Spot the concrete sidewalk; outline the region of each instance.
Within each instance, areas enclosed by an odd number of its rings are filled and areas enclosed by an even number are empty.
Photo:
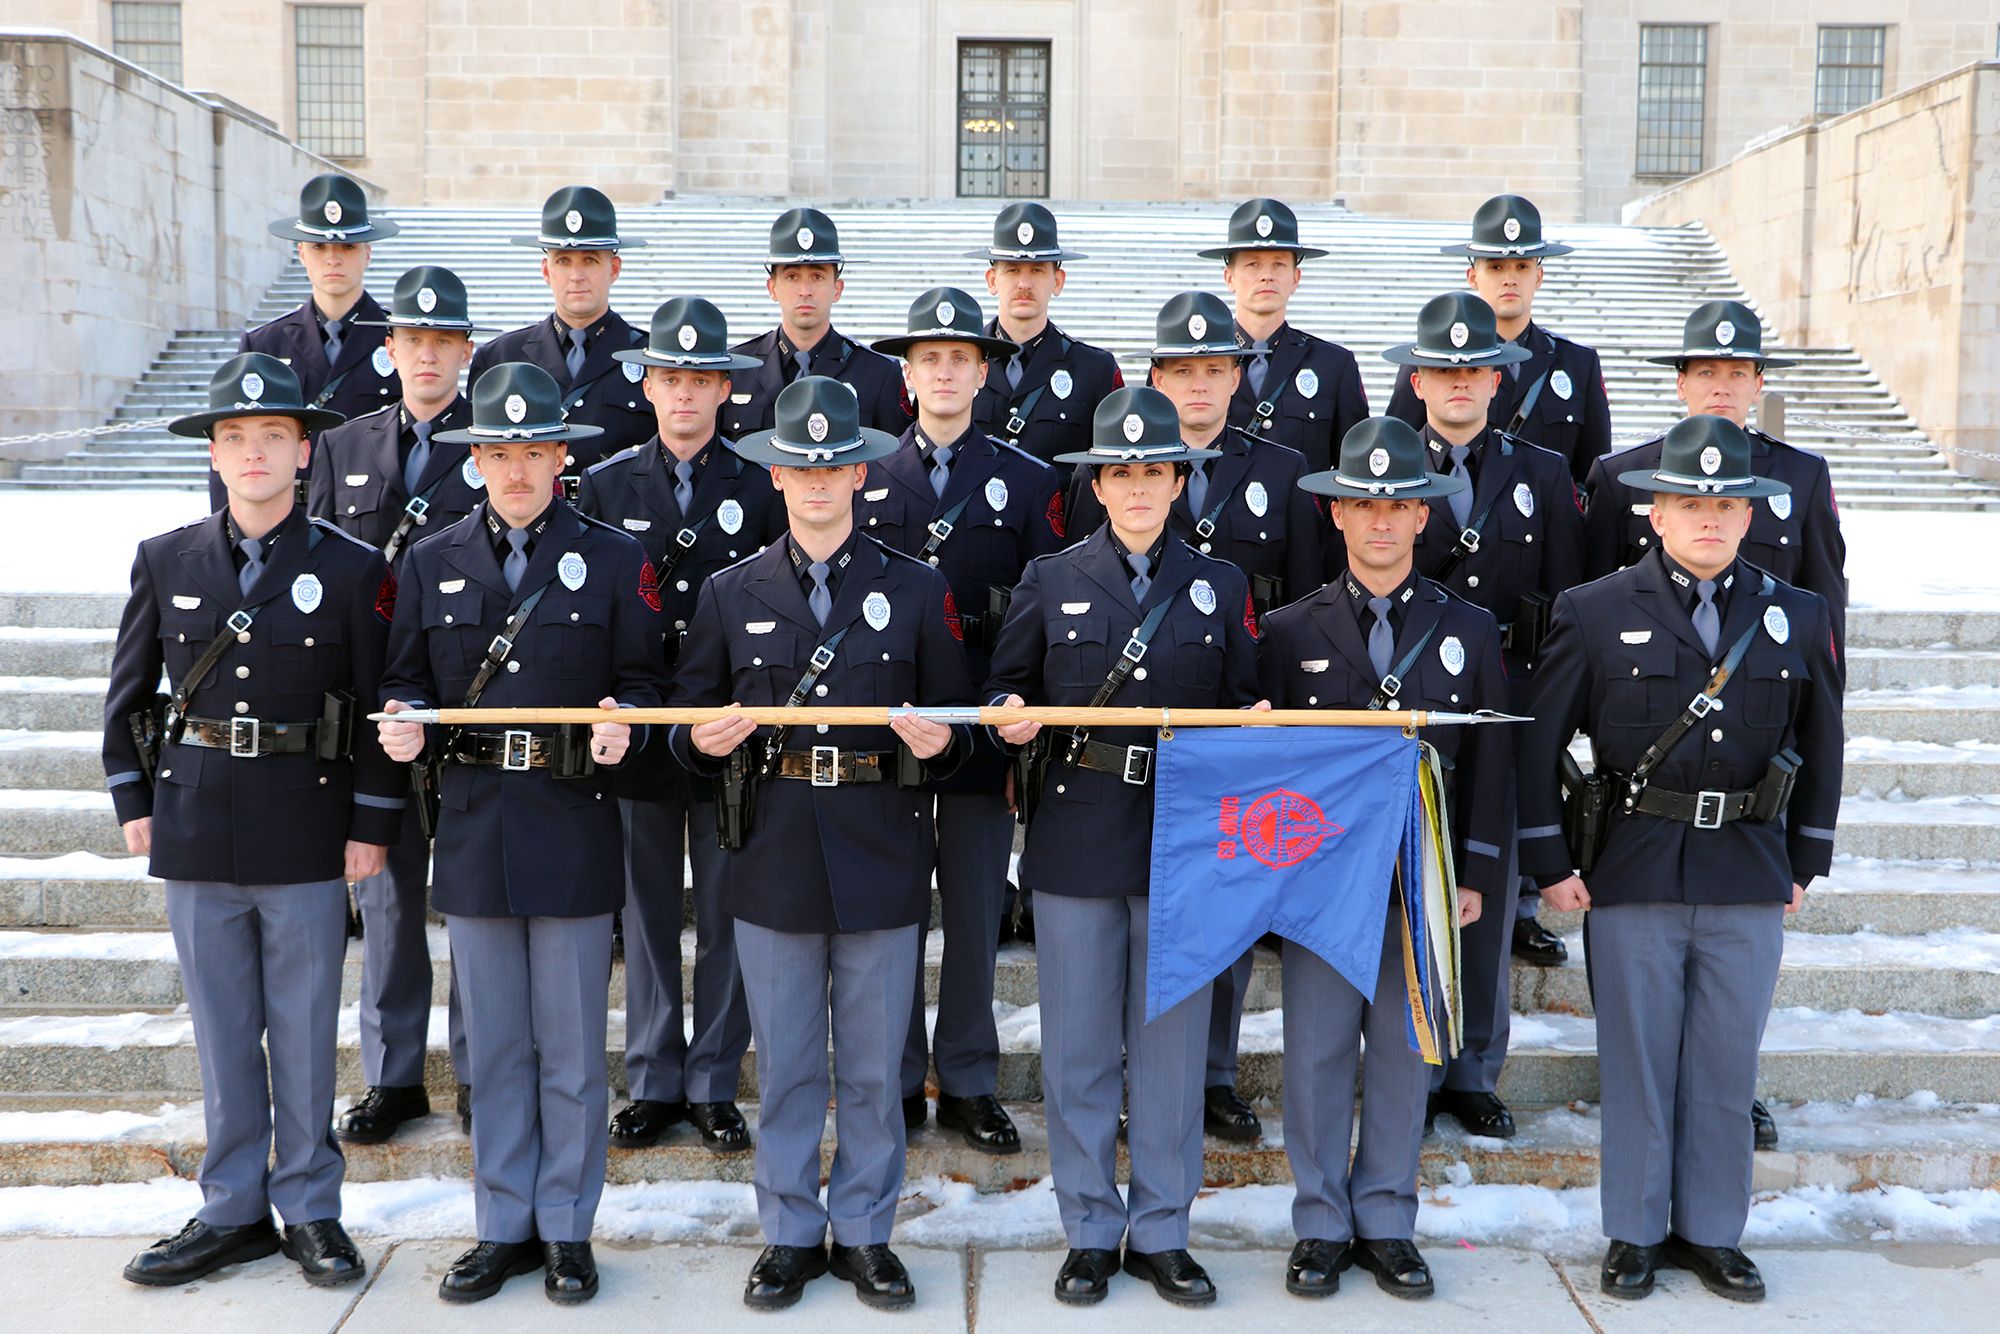
[[[622,1329],[699,1327],[705,1334],[778,1330],[1057,1334],[1070,1329],[1102,1334],[1160,1334],[1161,1327],[1277,1333],[1398,1329],[1508,1331],[1687,1331],[1709,1334],[1810,1322],[1825,1330],[1983,1326],[2000,1304],[2000,1248],[1920,1246],[1755,1251],[1774,1296],[1760,1306],[1736,1306],[1706,1294],[1689,1274],[1669,1270],[1652,1298],[1628,1306],[1597,1294],[1595,1260],[1565,1261],[1527,1250],[1434,1246],[1426,1251],[1440,1290],[1431,1302],[1401,1303],[1382,1294],[1365,1274],[1349,1270],[1339,1296],[1317,1302],[1283,1292],[1284,1251],[1206,1249],[1199,1254],[1222,1291],[1217,1305],[1202,1312],[1172,1308],[1135,1280],[1119,1278],[1105,1304],[1082,1311],[1058,1305],[1049,1293],[1060,1251],[899,1249],[919,1289],[915,1310],[891,1315],[865,1310],[847,1286],[829,1278],[815,1282],[792,1312],[762,1316],[741,1306],[739,1290],[757,1250],[740,1246],[599,1246],[602,1292],[585,1307],[557,1308],[544,1299],[537,1276],[516,1279],[494,1299],[469,1307],[446,1306],[433,1295],[442,1270],[466,1243],[357,1238],[371,1266],[364,1283],[345,1290],[312,1290],[281,1256],[234,1268],[183,1289],[143,1289],[119,1278],[124,1262],[152,1238],[20,1238],[0,1241],[0,1285],[7,1327],[45,1334],[115,1330],[200,1334],[279,1330],[292,1334],[470,1330],[498,1334],[583,1324]]]

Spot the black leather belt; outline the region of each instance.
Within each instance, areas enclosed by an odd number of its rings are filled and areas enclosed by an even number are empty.
[[[555,747],[553,738],[545,738],[520,729],[499,733],[473,733],[459,736],[447,757],[452,762],[519,771],[549,767],[554,763]]]
[[[1153,748],[1138,746],[1122,746],[1086,740],[1077,758],[1077,767],[1111,774],[1132,785],[1143,786],[1152,782]]]
[[[889,780],[893,775],[885,769],[884,760],[893,760],[895,752],[866,752],[844,751],[832,746],[817,746],[808,751],[783,751],[778,755],[773,777],[809,780],[815,787],[831,787],[852,783],[875,783]]]
[[[1727,791],[1711,790],[1690,794],[1668,791],[1649,785],[1643,789],[1631,810],[1691,824],[1697,828],[1714,829],[1725,823],[1750,817],[1756,794],[1754,790]]]
[[[293,723],[271,722],[252,717],[238,717],[227,719],[206,719],[190,717],[184,720],[184,730],[180,739],[183,744],[226,751],[233,756],[247,758],[276,754],[309,753],[316,750],[319,724],[315,722]]]

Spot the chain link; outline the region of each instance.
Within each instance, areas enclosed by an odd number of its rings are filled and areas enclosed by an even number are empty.
[[[170,416],[144,419],[59,431],[40,432],[0,438],[0,448],[12,445],[97,437],[155,429],[166,425],[177,418]]]

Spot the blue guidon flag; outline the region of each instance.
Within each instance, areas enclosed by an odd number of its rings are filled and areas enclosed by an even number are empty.
[[[1156,752],[1155,817],[1151,853],[1148,1022],[1209,983],[1268,931],[1311,950],[1368,998],[1375,997],[1391,893],[1397,894],[1411,1046],[1435,1064],[1457,1050],[1458,1040],[1456,895],[1435,753],[1396,727],[1202,728],[1163,735]]]

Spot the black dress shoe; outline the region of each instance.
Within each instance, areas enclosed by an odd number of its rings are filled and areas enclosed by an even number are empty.
[[[1753,1100],[1751,1115],[1754,1148],[1761,1151],[1776,1150],[1779,1142],[1778,1130],[1774,1119],[1765,1104],[1760,1100]]]
[[[370,1086],[358,1101],[335,1121],[334,1134],[339,1141],[352,1144],[378,1144],[386,1141],[405,1123],[429,1115],[430,1105],[424,1086]]]
[[[939,1094],[936,1120],[940,1128],[958,1130],[971,1147],[990,1154],[1003,1155],[1018,1153],[1022,1147],[1018,1130],[996,1096],[987,1094],[964,1098]]]
[[[448,1303],[468,1303],[483,1300],[496,1294],[507,1279],[541,1269],[545,1263],[543,1247],[537,1239],[519,1242],[480,1242],[457,1258],[447,1270],[439,1285],[438,1296]]]
[[[905,1096],[902,1101],[906,1131],[914,1131],[922,1128],[928,1118],[928,1104],[924,1094],[920,1093],[915,1095]]]
[[[1761,1302],[1765,1296],[1765,1285],[1755,1264],[1739,1248],[1698,1246],[1670,1233],[1661,1250],[1661,1263],[1692,1271],[1710,1292],[1729,1300],[1741,1302]]]
[[[1343,1243],[1328,1240],[1307,1238],[1296,1243],[1289,1258],[1285,1282],[1286,1290],[1295,1295],[1314,1297],[1332,1296],[1338,1291]]]
[[[1644,1246],[1614,1239],[1609,1246],[1600,1271],[1600,1289],[1605,1295],[1626,1300],[1636,1300],[1646,1297],[1654,1290],[1656,1273],[1660,1263],[1661,1246],[1656,1245]]]
[[[1431,1114],[1433,1118],[1439,1113],[1450,1115],[1458,1121],[1467,1134],[1502,1139],[1512,1139],[1516,1133],[1516,1125],[1506,1105],[1492,1093],[1444,1089],[1434,1094],[1435,1107]]]
[[[1054,1295],[1059,1302],[1076,1306],[1093,1305],[1103,1300],[1107,1294],[1109,1278],[1119,1270],[1119,1252],[1115,1249],[1083,1248],[1069,1251],[1054,1284]]]
[[[1261,1122],[1255,1110],[1230,1085],[1215,1085],[1204,1089],[1204,1132],[1224,1140],[1238,1142],[1253,1142],[1261,1138]]]
[[[828,1271],[835,1277],[853,1284],[862,1303],[874,1309],[892,1310],[907,1308],[914,1303],[914,1287],[904,1266],[885,1243],[851,1247],[835,1244],[831,1247],[828,1259]]]
[[[1127,1273],[1150,1282],[1161,1297],[1174,1304],[1184,1306],[1203,1306],[1215,1303],[1217,1292],[1214,1283],[1200,1264],[1184,1248],[1147,1254],[1127,1248],[1122,1265]]]
[[[1555,967],[1564,964],[1568,958],[1567,947],[1562,939],[1542,925],[1537,919],[1531,917],[1515,919],[1512,935],[1512,953],[1515,958],[1534,966]]]
[[[457,1087],[456,1112],[461,1124],[461,1131],[469,1136],[471,1128],[472,1118],[471,1085],[461,1082]]]
[[[135,1257],[123,1270],[124,1279],[141,1285],[171,1286],[189,1283],[227,1265],[266,1257],[280,1250],[280,1238],[268,1217],[257,1222],[237,1227],[216,1227],[193,1218],[175,1237],[161,1239]]]
[[[598,1274],[590,1242],[546,1242],[543,1249],[546,1268],[544,1291],[550,1301],[562,1305],[579,1304],[596,1296],[599,1286]]]
[[[284,1227],[281,1243],[282,1253],[299,1264],[309,1285],[325,1287],[337,1286],[362,1278],[365,1267],[356,1247],[337,1219],[324,1219]]]
[[[1372,1273],[1379,1288],[1392,1296],[1407,1299],[1428,1298],[1435,1292],[1433,1278],[1419,1251],[1411,1241],[1404,1239],[1370,1240],[1355,1237],[1344,1252],[1344,1264],[1358,1266]]]
[[[827,1254],[822,1246],[802,1247],[767,1245],[754,1263],[744,1290],[743,1300],[746,1305],[756,1310],[777,1310],[791,1306],[799,1300],[806,1283],[826,1273],[828,1269]]]
[[[730,1154],[751,1149],[751,1139],[743,1114],[733,1101],[717,1102],[691,1103],[687,1104],[687,1120],[697,1128],[704,1146],[714,1152]]]
[[[683,1101],[636,1100],[628,1104],[612,1118],[609,1128],[609,1143],[613,1148],[630,1149],[648,1147],[656,1143],[667,1129],[688,1119],[688,1105]]]

